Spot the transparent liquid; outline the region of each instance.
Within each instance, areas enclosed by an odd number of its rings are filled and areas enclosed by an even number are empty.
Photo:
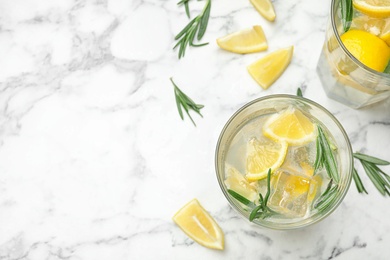
[[[317,200],[326,189],[330,180],[326,170],[321,168],[312,176],[309,171],[314,168],[316,156],[316,141],[314,140],[302,145],[289,145],[286,156],[282,165],[273,172],[271,179],[271,193],[268,205],[271,209],[279,213],[268,218],[268,221],[283,223],[291,222],[292,219],[302,219],[310,217],[318,211],[314,207]],[[262,132],[263,125],[273,113],[269,113],[255,117],[247,122],[233,134],[230,140],[228,150],[225,156],[225,184],[227,188],[233,190],[258,204],[258,192],[265,196],[267,189],[266,178],[258,181],[249,182],[245,178],[247,171],[247,159],[249,155],[249,145],[254,139],[259,140],[266,138]],[[326,127],[310,114],[300,109],[314,124],[320,124],[331,143],[333,139]],[[232,183],[232,172],[241,175],[233,180],[236,183]],[[250,212],[251,209],[239,203],[243,209]],[[335,149],[335,157],[338,162],[337,149]]]
[[[390,97],[390,77],[383,73],[373,73],[357,63],[348,56],[342,48],[337,40],[331,23],[329,23],[326,35],[324,46],[317,65],[317,72],[327,96],[353,108],[359,108],[380,102]],[[364,30],[374,35],[379,36],[387,30],[385,25],[390,22],[390,18],[385,19],[377,18],[373,18],[361,13],[354,8],[354,15],[350,29]],[[344,30],[342,25],[339,5],[339,1],[336,2],[337,9],[335,15],[335,24],[337,28],[337,35],[342,34]]]

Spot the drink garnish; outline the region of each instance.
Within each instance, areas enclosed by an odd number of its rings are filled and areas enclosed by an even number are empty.
[[[380,165],[390,165],[390,162],[375,157],[360,153],[354,153],[353,156],[360,161],[367,175],[374,185],[382,195],[390,195],[390,176],[378,167]],[[364,193],[368,194],[363,185],[361,181],[356,183],[358,189],[359,193]],[[355,168],[356,176],[360,179]],[[355,177],[354,178],[355,182],[356,182]]]
[[[189,109],[194,111],[202,117],[203,117],[200,111],[204,106],[205,105],[197,104],[183,92],[179,89],[179,88],[175,83],[171,77],[170,79],[174,87],[175,101],[176,99],[177,108],[180,116],[183,121],[184,119],[182,108],[183,108],[191,120],[194,125],[196,126],[195,122],[194,121],[189,113]]]
[[[353,9],[352,0],[341,0],[340,3],[342,20],[344,32],[347,32],[349,29],[351,25],[353,14]]]
[[[206,3],[201,13],[192,20],[175,36],[175,40],[179,42],[172,48],[175,49],[179,47],[178,58],[184,57],[186,49],[188,45],[195,47],[205,46],[209,43],[194,44],[195,36],[199,42],[201,40],[205,33],[207,27],[210,14],[211,6],[211,0],[206,0]],[[187,1],[183,3],[187,3],[188,6],[188,1]]]

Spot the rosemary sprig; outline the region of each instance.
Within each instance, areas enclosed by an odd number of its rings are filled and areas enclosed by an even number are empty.
[[[253,209],[250,214],[249,218],[250,222],[257,218],[261,218],[263,219],[270,216],[276,213],[270,209],[267,205],[270,194],[271,189],[270,186],[271,173],[271,169],[269,169],[267,175],[267,191],[264,199],[261,193],[259,193],[259,205],[254,208]]]
[[[341,11],[342,21],[344,32],[347,32],[350,28],[353,15],[353,9],[352,0],[341,0],[340,3]]]
[[[187,17],[190,18],[189,3],[190,0],[182,0],[178,2],[177,5],[184,5]]]
[[[228,189],[228,193],[234,198],[238,201],[247,206],[251,208],[252,208],[249,218],[250,222],[257,218],[261,218],[263,219],[277,213],[271,210],[267,205],[270,194],[271,188],[270,190],[271,169],[269,169],[267,175],[267,191],[265,196],[264,198],[260,192],[259,195],[259,205],[257,205],[243,196],[232,190]]]
[[[178,58],[184,57],[187,46],[200,47],[208,44],[209,43],[194,44],[195,36],[198,41],[204,36],[208,23],[210,14],[211,6],[211,0],[206,0],[205,6],[200,14],[192,20],[175,36],[175,40],[179,42],[172,48],[175,49],[179,47]],[[183,4],[189,2],[184,0]]]
[[[320,167],[325,167],[326,170],[330,179],[327,188],[323,194],[319,198],[314,205],[314,208],[321,210],[326,207],[332,202],[335,197],[337,193],[338,185],[340,179],[339,174],[337,167],[336,161],[333,154],[332,145],[330,144],[328,139],[324,133],[322,127],[317,126],[318,134],[316,141],[316,157],[314,165],[314,175]]]
[[[367,175],[374,185],[382,195],[390,195],[390,176],[378,167],[378,165],[390,165],[390,162],[375,157],[360,153],[354,153],[353,156],[360,161]],[[358,182],[357,184],[354,175],[354,179],[359,193],[364,193],[368,194],[360,180],[359,185],[362,187],[358,187]],[[354,173],[356,172],[356,176],[360,179],[355,169],[354,168]]]
[[[339,183],[340,178],[339,175],[336,162],[333,153],[331,146],[321,127],[318,125],[317,130],[318,128],[318,135],[316,143],[317,145],[317,151],[320,150],[320,151],[319,155],[317,152],[316,160],[317,164],[318,164],[320,160],[321,162],[325,167],[329,176],[335,183]]]
[[[196,125],[191,116],[189,113],[189,109],[194,111],[202,117],[203,117],[200,111],[204,106],[200,104],[197,104],[190,98],[184,93],[180,90],[171,77],[170,79],[174,87],[174,92],[178,111],[180,116],[182,120],[184,120],[184,116],[182,111],[182,107],[183,108],[191,120],[194,125],[196,126]]]

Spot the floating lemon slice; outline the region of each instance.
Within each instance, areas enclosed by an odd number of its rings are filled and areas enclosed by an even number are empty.
[[[232,190],[243,196],[249,200],[253,202],[254,201],[258,198],[258,193],[256,187],[257,182],[253,182],[249,183],[247,179],[236,169],[232,167],[228,169],[227,177],[225,183],[228,189]]]
[[[264,89],[268,89],[282,74],[290,63],[293,53],[293,46],[289,46],[291,47],[281,49],[273,52],[253,63],[247,67],[248,71],[255,81]]]
[[[353,0],[353,6],[358,10],[370,16],[377,17],[385,17],[390,16],[390,0]]]
[[[275,20],[276,16],[272,2],[269,0],[250,0],[250,1],[255,8],[263,17],[272,22],[273,21]]]
[[[368,67],[372,69],[380,72],[384,71],[390,59],[390,47],[380,38],[372,34],[362,30],[350,30],[343,34],[342,34],[340,38],[345,46],[352,55],[362,63]]]
[[[173,220],[189,237],[198,243],[206,247],[214,249],[223,250],[224,248],[224,236],[222,231],[216,222],[200,204],[197,199],[193,199],[182,208],[174,215]]]
[[[283,141],[279,142],[275,142],[267,138],[263,138],[259,140],[254,138],[249,141],[247,148],[247,158],[246,171],[247,169],[246,177],[249,181],[253,181],[263,179],[267,177],[268,170],[271,168],[271,172],[278,168],[283,164],[285,156],[286,156],[288,147],[287,143]]]
[[[241,54],[250,53],[262,51],[267,49],[268,47],[267,41],[261,26],[253,26],[252,28],[246,29],[232,33],[223,37],[217,39],[217,43],[219,47],[225,50],[232,52]]]
[[[316,137],[315,125],[299,110],[291,107],[280,113],[272,115],[265,123],[263,129],[263,134],[268,137],[274,140],[279,141],[284,141],[291,145],[302,145],[314,140]]]

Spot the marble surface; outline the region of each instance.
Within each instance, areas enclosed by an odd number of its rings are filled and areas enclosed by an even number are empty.
[[[210,44],[200,48],[189,48],[184,59],[178,60],[173,38],[188,21],[183,8],[171,0],[74,0],[60,1],[38,0],[0,0],[0,260],[27,260],[176,259],[388,259],[390,255],[390,199],[380,196],[365,174],[361,175],[370,195],[359,195],[353,184],[341,206],[326,220],[301,230],[284,232],[255,228],[239,217],[229,206],[219,188],[214,169],[214,151],[220,131],[232,113],[250,100],[274,93],[296,93],[297,87],[301,87],[305,96],[325,106],[341,121],[350,137],[354,150],[368,153],[390,160],[390,101],[363,110],[354,110],[327,98],[321,86],[315,69],[322,46],[330,2],[321,0],[273,1],[277,15],[276,21],[271,23],[262,18],[248,1],[213,0],[210,21],[204,40]],[[279,48],[295,45],[293,61],[281,78],[268,90],[262,90],[247,73],[246,66],[266,54],[237,55],[220,50],[215,42],[215,38],[255,24],[262,25],[269,43],[268,53]],[[197,198],[217,221],[225,233],[225,251],[216,251],[205,248],[193,242],[171,220],[174,213],[192,198]],[[170,77],[195,101],[204,105],[203,118],[193,115],[198,127],[193,126],[189,119],[180,120],[176,107]],[[193,16],[202,9],[204,1],[190,1]]]

